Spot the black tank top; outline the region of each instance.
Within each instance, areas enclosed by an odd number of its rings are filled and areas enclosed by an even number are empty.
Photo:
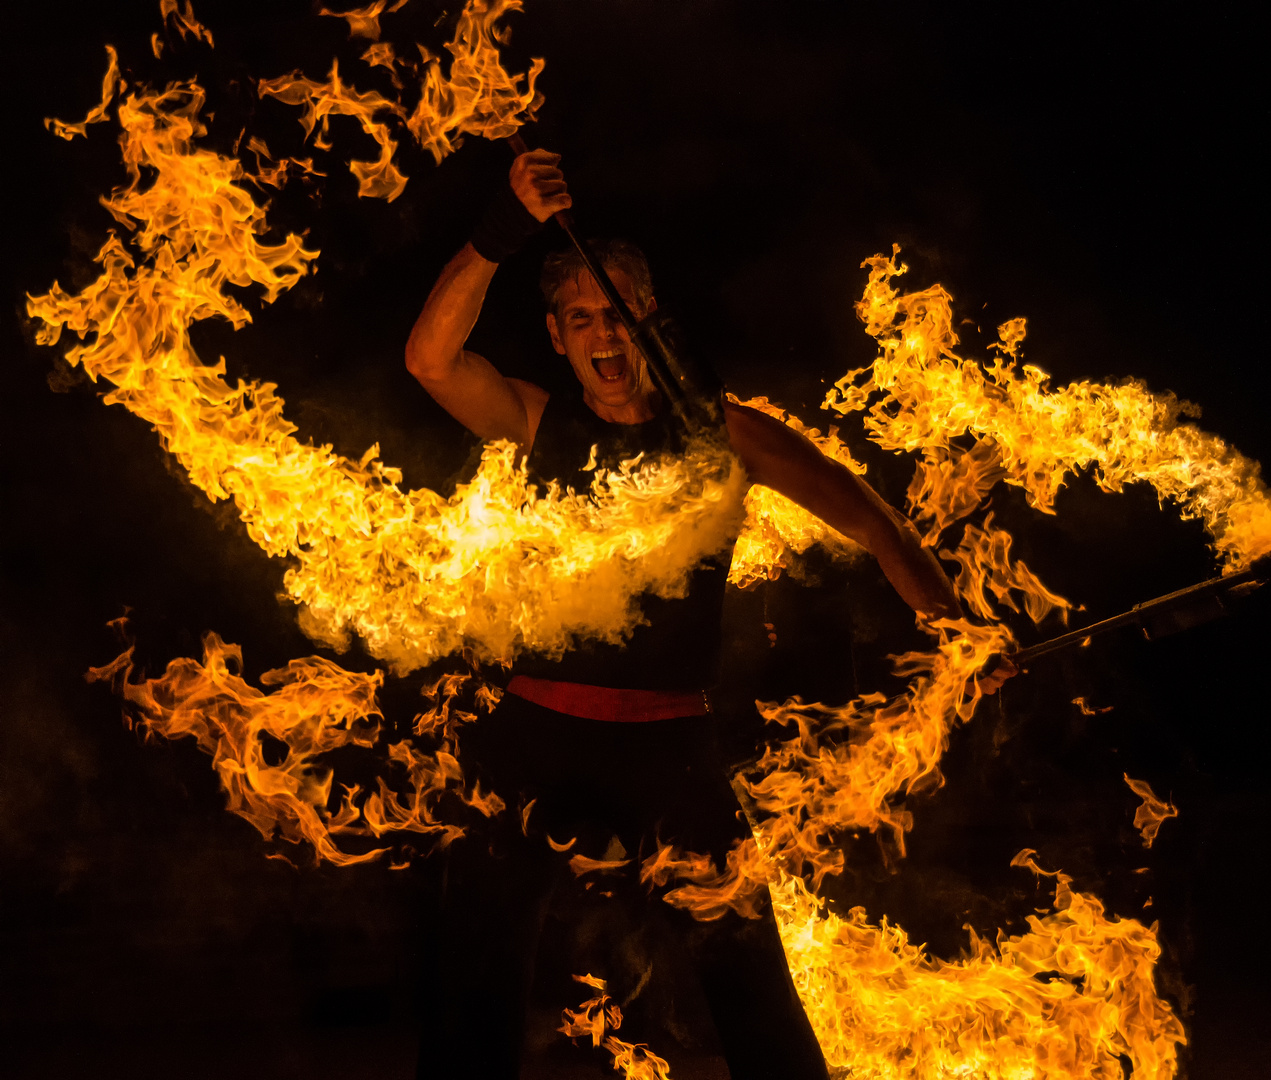
[[[556,661],[529,653],[514,664],[513,674],[616,688],[699,691],[714,685],[718,678],[724,593],[732,552],[732,542],[690,575],[688,594],[680,599],[664,599],[646,594],[640,603],[647,625],[638,625],[625,645],[586,642]],[[595,445],[597,466],[612,468],[642,452],[649,458],[683,451],[683,439],[669,410],[646,422],[632,425],[607,423],[587,406],[579,391],[552,394],[545,407],[527,463],[531,479],[540,484],[553,479],[582,493],[589,488],[594,474],[584,468]]]

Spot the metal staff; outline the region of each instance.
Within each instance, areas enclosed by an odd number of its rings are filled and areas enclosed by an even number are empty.
[[[672,318],[661,311],[654,311],[641,320],[636,319],[589,245],[576,231],[571,213],[561,210],[553,217],[575,247],[591,275],[615,311],[630,337],[645,358],[649,374],[657,388],[689,433],[717,435],[724,431],[723,384],[711,368],[691,355],[684,346],[682,331]],[[519,133],[506,140],[517,156],[529,150]]]
[[[1022,670],[1037,658],[1082,644],[1091,637],[1125,625],[1138,625],[1148,640],[1153,640],[1221,618],[1228,614],[1230,602],[1247,595],[1265,584],[1271,567],[1265,557],[1253,567],[1242,572],[1206,581],[1138,604],[1126,612],[1007,655],[1008,659]]]

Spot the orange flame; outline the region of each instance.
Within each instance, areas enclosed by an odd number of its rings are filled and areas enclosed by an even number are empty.
[[[292,173],[302,173],[314,176],[324,175],[313,167],[312,159],[285,158],[275,161],[263,140],[255,135],[248,139],[247,149],[255,155],[257,163],[256,174],[246,174],[247,178],[258,186],[267,185],[280,189],[284,187]],[[275,162],[266,166],[266,161]]]
[[[184,40],[190,36],[197,40],[204,40],[209,47],[214,47],[213,34],[199,22],[193,13],[192,0],[187,0],[183,9],[179,8],[177,0],[160,0],[160,12],[165,21],[171,24]],[[156,57],[159,53],[156,36],[152,41]]]
[[[955,585],[963,602],[976,616],[993,621],[997,615],[986,594],[991,593],[997,602],[1019,613],[1019,603],[1011,593],[1019,593],[1027,616],[1036,624],[1055,610],[1059,610],[1065,619],[1072,603],[1050,591],[1022,561],[1013,561],[1009,553],[1014,539],[1004,530],[992,527],[993,513],[988,513],[981,528],[967,523],[957,549],[940,551],[941,556],[961,566]]]
[[[606,993],[606,982],[593,975],[573,975],[574,980],[597,991],[596,995],[582,1003],[577,1010],[567,1008],[562,1011],[562,1024],[557,1030],[571,1039],[590,1038],[593,1047],[605,1049],[612,1057],[612,1067],[627,1080],[671,1080],[668,1063],[643,1044],[632,1044],[616,1038],[612,1033],[620,1027],[622,1020],[621,1010]]]
[[[1157,797],[1147,782],[1130,778],[1127,774],[1123,774],[1125,782],[1135,794],[1143,800],[1142,804],[1136,809],[1133,824],[1141,833],[1144,847],[1150,849],[1163,823],[1166,819],[1178,816],[1178,810],[1173,804]]]
[[[403,85],[397,69],[400,62],[391,43],[385,42],[377,42],[367,48],[359,58],[370,67],[382,66],[389,72],[391,81],[394,87],[399,90],[403,89]]]
[[[616,873],[630,864],[631,860],[627,859],[596,859],[580,854],[576,854],[569,859],[570,868],[575,876],[581,876],[588,873],[597,873],[601,874]],[[561,846],[553,843],[553,847]]]
[[[375,0],[370,5],[345,12],[336,12],[323,8],[317,13],[321,16],[328,16],[346,19],[349,25],[349,35],[351,39],[359,37],[378,42],[381,32],[379,18],[384,12],[393,13],[404,7],[408,0],[399,0],[392,6],[388,7],[388,0]]]
[[[642,879],[657,885],[679,882],[664,898],[704,919],[755,913],[762,885],[769,885],[795,980],[829,1062],[856,1075],[942,1077],[950,1075],[1087,1077],[1119,1074],[1122,1054],[1131,1060],[1136,1076],[1172,1077],[1184,1036],[1180,1022],[1151,984],[1159,949],[1153,927],[1105,917],[1102,905],[1058,875],[1054,909],[1018,938],[999,937],[997,950],[973,935],[970,959],[953,964],[929,958],[894,925],[870,926],[862,908],[843,918],[827,912],[805,884],[843,870],[842,853],[826,842],[849,830],[885,828],[901,856],[912,817],[898,798],[940,781],[939,765],[953,724],[970,719],[979,696],[976,673],[1012,640],[1003,628],[944,623],[936,650],[899,657],[897,670],[913,678],[908,693],[893,701],[869,694],[841,708],[801,703],[759,704],[762,716],[797,728],[797,737],[774,745],[739,783],[753,802],[755,838],[735,847],[721,870],[704,856],[664,847],[642,865]],[[888,449],[923,452],[908,494],[912,514],[926,525],[925,543],[934,547],[947,527],[976,511],[999,479],[1024,486],[1036,508],[1049,511],[1067,469],[1095,463],[1106,490],[1143,478],[1206,522],[1233,568],[1267,550],[1271,520],[1256,464],[1176,419],[1183,407],[1141,388],[1090,387],[1047,394],[1040,371],[1013,366],[1025,330],[1023,319],[1002,326],[998,359],[986,371],[956,356],[950,298],[939,287],[901,298],[886,283],[900,269],[876,258],[860,313],[883,350],[865,383],[853,371],[826,401],[841,412],[863,409],[870,437]],[[1037,621],[1071,606],[1011,555],[1011,539],[989,516],[965,526],[957,549],[940,552],[962,566],[955,586],[969,611],[995,622],[998,603]],[[1083,425],[1094,425],[1088,443],[1099,451],[1081,458]],[[968,431],[977,438],[970,450],[950,441]],[[1193,452],[1182,464],[1170,458],[1183,445]],[[1037,869],[1027,852],[1016,863]]]
[[[75,123],[69,123],[52,118],[45,118],[44,123],[47,129],[59,137],[69,141],[77,135],[86,136],[88,125],[106,120],[109,106],[116,92],[122,92],[126,85],[119,71],[117,52],[112,46],[107,45],[108,68],[103,80],[101,102],[91,109],[82,121]]]
[[[383,741],[382,717],[375,698],[384,675],[349,672],[318,656],[290,661],[286,668],[265,672],[259,681],[272,691],[257,691],[241,677],[242,651],[211,633],[205,635],[203,662],[184,658],[172,661],[163,677],[139,682],[128,681],[134,670],[131,647],[110,664],[90,670],[89,681],[110,681],[147,732],[173,740],[192,735],[209,756],[227,795],[227,808],[250,822],[267,840],[277,835],[294,843],[309,842],[317,857],[342,866],[377,859],[389,849],[381,847],[356,853],[339,848],[332,835],[379,838],[389,833],[415,833],[443,847],[464,833],[462,827],[438,815],[443,800],[465,804],[488,817],[504,809],[501,799],[478,788],[467,791],[452,741],[443,741],[435,755],[424,754],[401,740],[388,746],[387,757],[406,777],[408,791],[398,794],[380,777],[377,792],[366,794],[357,786],[346,787],[335,811],[329,809],[334,774],[321,766],[322,755],[347,745],[371,749]],[[262,734],[282,744],[287,751],[280,762],[271,765]]]

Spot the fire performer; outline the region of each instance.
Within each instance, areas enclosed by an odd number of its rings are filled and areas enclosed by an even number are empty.
[[[644,619],[624,646],[586,645],[557,660],[522,658],[497,710],[465,738],[496,791],[530,811],[504,813],[490,844],[458,845],[451,851],[443,909],[447,933],[421,1048],[420,1078],[516,1078],[526,1006],[540,929],[564,862],[545,841],[578,837],[578,849],[640,859],[660,840],[722,858],[749,830],[714,750],[707,692],[715,679],[730,548],[696,571],[684,599],[644,598]],[[586,491],[591,476],[583,470],[595,446],[598,464],[610,467],[637,454],[675,451],[678,431],[617,315],[575,252],[548,257],[541,277],[551,343],[573,368],[581,392],[562,395],[502,374],[486,359],[464,348],[498,265],[555,213],[573,205],[556,155],[539,149],[517,156],[505,185],[469,241],[441,272],[410,335],[406,365],[435,401],[481,439],[511,439],[527,454],[531,475]],[[794,989],[767,895],[757,921],[733,913],[707,924],[675,911],[697,971],[734,1080],[826,1078],[826,1065]],[[907,604],[929,619],[961,616],[954,588],[910,522],[847,468],[823,456],[810,441],[770,416],[730,402],[725,408],[728,442],[751,482],[776,489],[870,551]],[[637,319],[656,308],[646,260],[625,241],[601,245],[597,254]],[[1008,672],[1000,671],[983,680],[990,693]]]

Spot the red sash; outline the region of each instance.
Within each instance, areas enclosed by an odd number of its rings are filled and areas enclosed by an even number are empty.
[[[510,680],[506,691],[526,700],[557,712],[576,717],[609,722],[643,722],[707,714],[711,708],[705,691],[662,691],[613,688],[535,678],[519,675]]]

